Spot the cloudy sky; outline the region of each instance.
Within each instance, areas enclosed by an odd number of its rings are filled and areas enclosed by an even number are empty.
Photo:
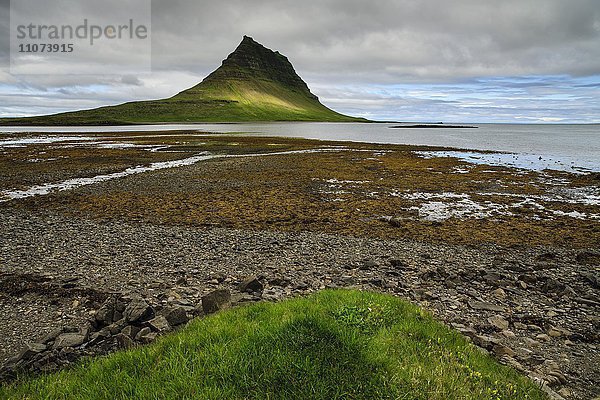
[[[8,0],[0,0],[0,116],[20,116],[52,113],[137,100],[167,97],[196,84],[219,65],[222,59],[236,47],[244,34],[287,56],[315,94],[328,106],[343,113],[381,120],[466,122],[553,122],[600,123],[600,0],[513,0],[493,1],[471,0],[377,0],[252,0],[203,1],[187,0],[152,1],[151,39],[152,45],[151,72],[141,70],[124,73],[73,75],[52,73],[52,68],[42,68],[34,74],[10,74],[10,9]],[[108,66],[119,54],[105,50],[78,57],[79,66],[97,64],[99,56]],[[40,0],[38,11],[45,15],[65,13],[70,8],[55,4],[65,0]],[[94,17],[106,21],[116,15],[124,15],[123,7],[102,7],[94,11]]]

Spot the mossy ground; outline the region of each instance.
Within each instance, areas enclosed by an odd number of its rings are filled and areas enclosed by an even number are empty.
[[[452,158],[423,159],[413,152],[424,147],[331,142],[297,139],[189,134],[180,136],[146,136],[126,140],[139,145],[169,145],[176,153],[129,150],[66,149],[68,159],[54,164],[40,163],[20,164],[15,174],[12,153],[0,157],[0,167],[13,177],[12,185],[17,187],[19,177],[30,183],[28,176],[39,176],[41,167],[54,174],[64,173],[95,174],[99,168],[116,170],[125,166],[185,157],[204,151],[219,154],[237,155],[328,148],[326,152],[215,159],[187,167],[138,175],[96,186],[20,201],[13,206],[44,207],[101,218],[144,220],[158,223],[292,231],[315,231],[382,238],[409,239],[467,244],[494,243],[505,245],[553,245],[597,248],[599,244],[600,221],[552,214],[552,211],[574,211],[597,215],[599,206],[538,200],[547,210],[543,212],[525,203],[516,207],[514,195],[544,196],[555,187],[547,181],[553,178],[562,179],[565,189],[597,185],[598,174],[582,176],[558,172],[536,173],[483,165],[473,166]],[[503,207],[510,207],[510,212],[482,218],[455,217],[440,221],[423,220],[416,209],[424,200],[404,195],[411,193],[441,194],[448,193],[468,195],[471,200],[483,204],[491,202]],[[450,203],[456,199],[441,197],[439,203]],[[33,148],[28,157],[37,157],[34,153],[43,148]],[[391,224],[381,217],[394,217],[395,224]],[[468,173],[456,173],[457,169],[468,169]]]
[[[458,333],[447,328],[413,305],[392,296],[358,291],[334,290],[273,304],[264,303],[230,310],[201,320],[195,320],[179,332],[163,338],[154,344],[86,362],[56,374],[25,380],[8,387],[0,387],[0,398],[56,399],[61,398],[96,399],[193,399],[516,399],[545,399],[535,384],[508,367],[502,366],[470,344]]]

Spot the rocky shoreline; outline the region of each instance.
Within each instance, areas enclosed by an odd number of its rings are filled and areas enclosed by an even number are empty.
[[[484,245],[480,246],[364,238],[311,232],[289,232],[159,225],[145,222],[87,219],[50,212],[5,208],[0,210],[0,258],[3,266],[0,272],[0,358],[5,360],[21,351],[21,365],[30,363],[34,370],[61,368],[82,355],[104,354],[115,349],[151,341],[159,334],[214,309],[203,307],[203,297],[220,289],[233,294],[231,302],[275,301],[330,287],[352,287],[388,292],[417,303],[504,362],[543,382],[565,398],[593,398],[600,395],[600,338],[598,269],[600,254],[594,249]],[[252,276],[249,292],[239,285]],[[17,358],[8,364],[18,364]]]
[[[193,132],[159,133],[153,134],[80,138],[46,137],[42,143],[6,148],[1,158],[3,200],[0,205],[0,363],[6,361],[4,375],[8,380],[19,371],[41,372],[64,368],[83,356],[93,356],[147,342],[219,307],[257,301],[276,301],[328,288],[356,288],[390,293],[416,303],[464,335],[483,350],[551,388],[560,397],[579,399],[600,396],[600,326],[598,174],[570,174],[558,171],[527,171],[424,154],[433,148],[230,135],[204,135]],[[11,201],[8,192],[74,179],[93,178],[100,174],[117,174],[120,178]],[[209,154],[220,156],[189,165],[124,176],[122,171]]]
[[[151,304],[137,294],[110,294],[98,309],[90,313],[90,318],[78,327],[72,326],[62,326],[55,329],[37,341],[27,343],[19,353],[5,361],[0,368],[0,382],[12,382],[22,374],[34,375],[57,371],[68,366],[84,357],[105,355],[115,351],[153,342],[158,336],[180,328],[193,318],[203,316],[217,312],[235,305],[262,300],[264,285],[256,276],[245,278],[237,287],[239,293],[233,296],[228,289],[217,289],[203,296],[199,305],[184,300],[175,305],[164,306],[160,304]],[[61,287],[75,288],[77,284],[63,283]]]

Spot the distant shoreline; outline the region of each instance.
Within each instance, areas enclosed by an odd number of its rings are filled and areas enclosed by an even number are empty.
[[[477,126],[461,125],[453,125],[433,124],[417,124],[413,125],[403,125],[391,126],[390,128],[394,129],[403,128],[420,128],[418,129],[427,128],[460,128],[475,129],[479,128]]]

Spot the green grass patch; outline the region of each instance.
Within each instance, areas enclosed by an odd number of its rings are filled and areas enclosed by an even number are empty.
[[[55,399],[367,399],[541,399],[545,398],[536,385],[515,371],[498,363],[469,344],[457,333],[437,322],[429,315],[411,304],[389,295],[345,290],[328,290],[310,296],[277,303],[263,303],[234,309],[192,322],[183,330],[160,339],[154,344],[83,362],[72,369],[41,377],[24,379],[9,386],[0,388],[0,398]]]

